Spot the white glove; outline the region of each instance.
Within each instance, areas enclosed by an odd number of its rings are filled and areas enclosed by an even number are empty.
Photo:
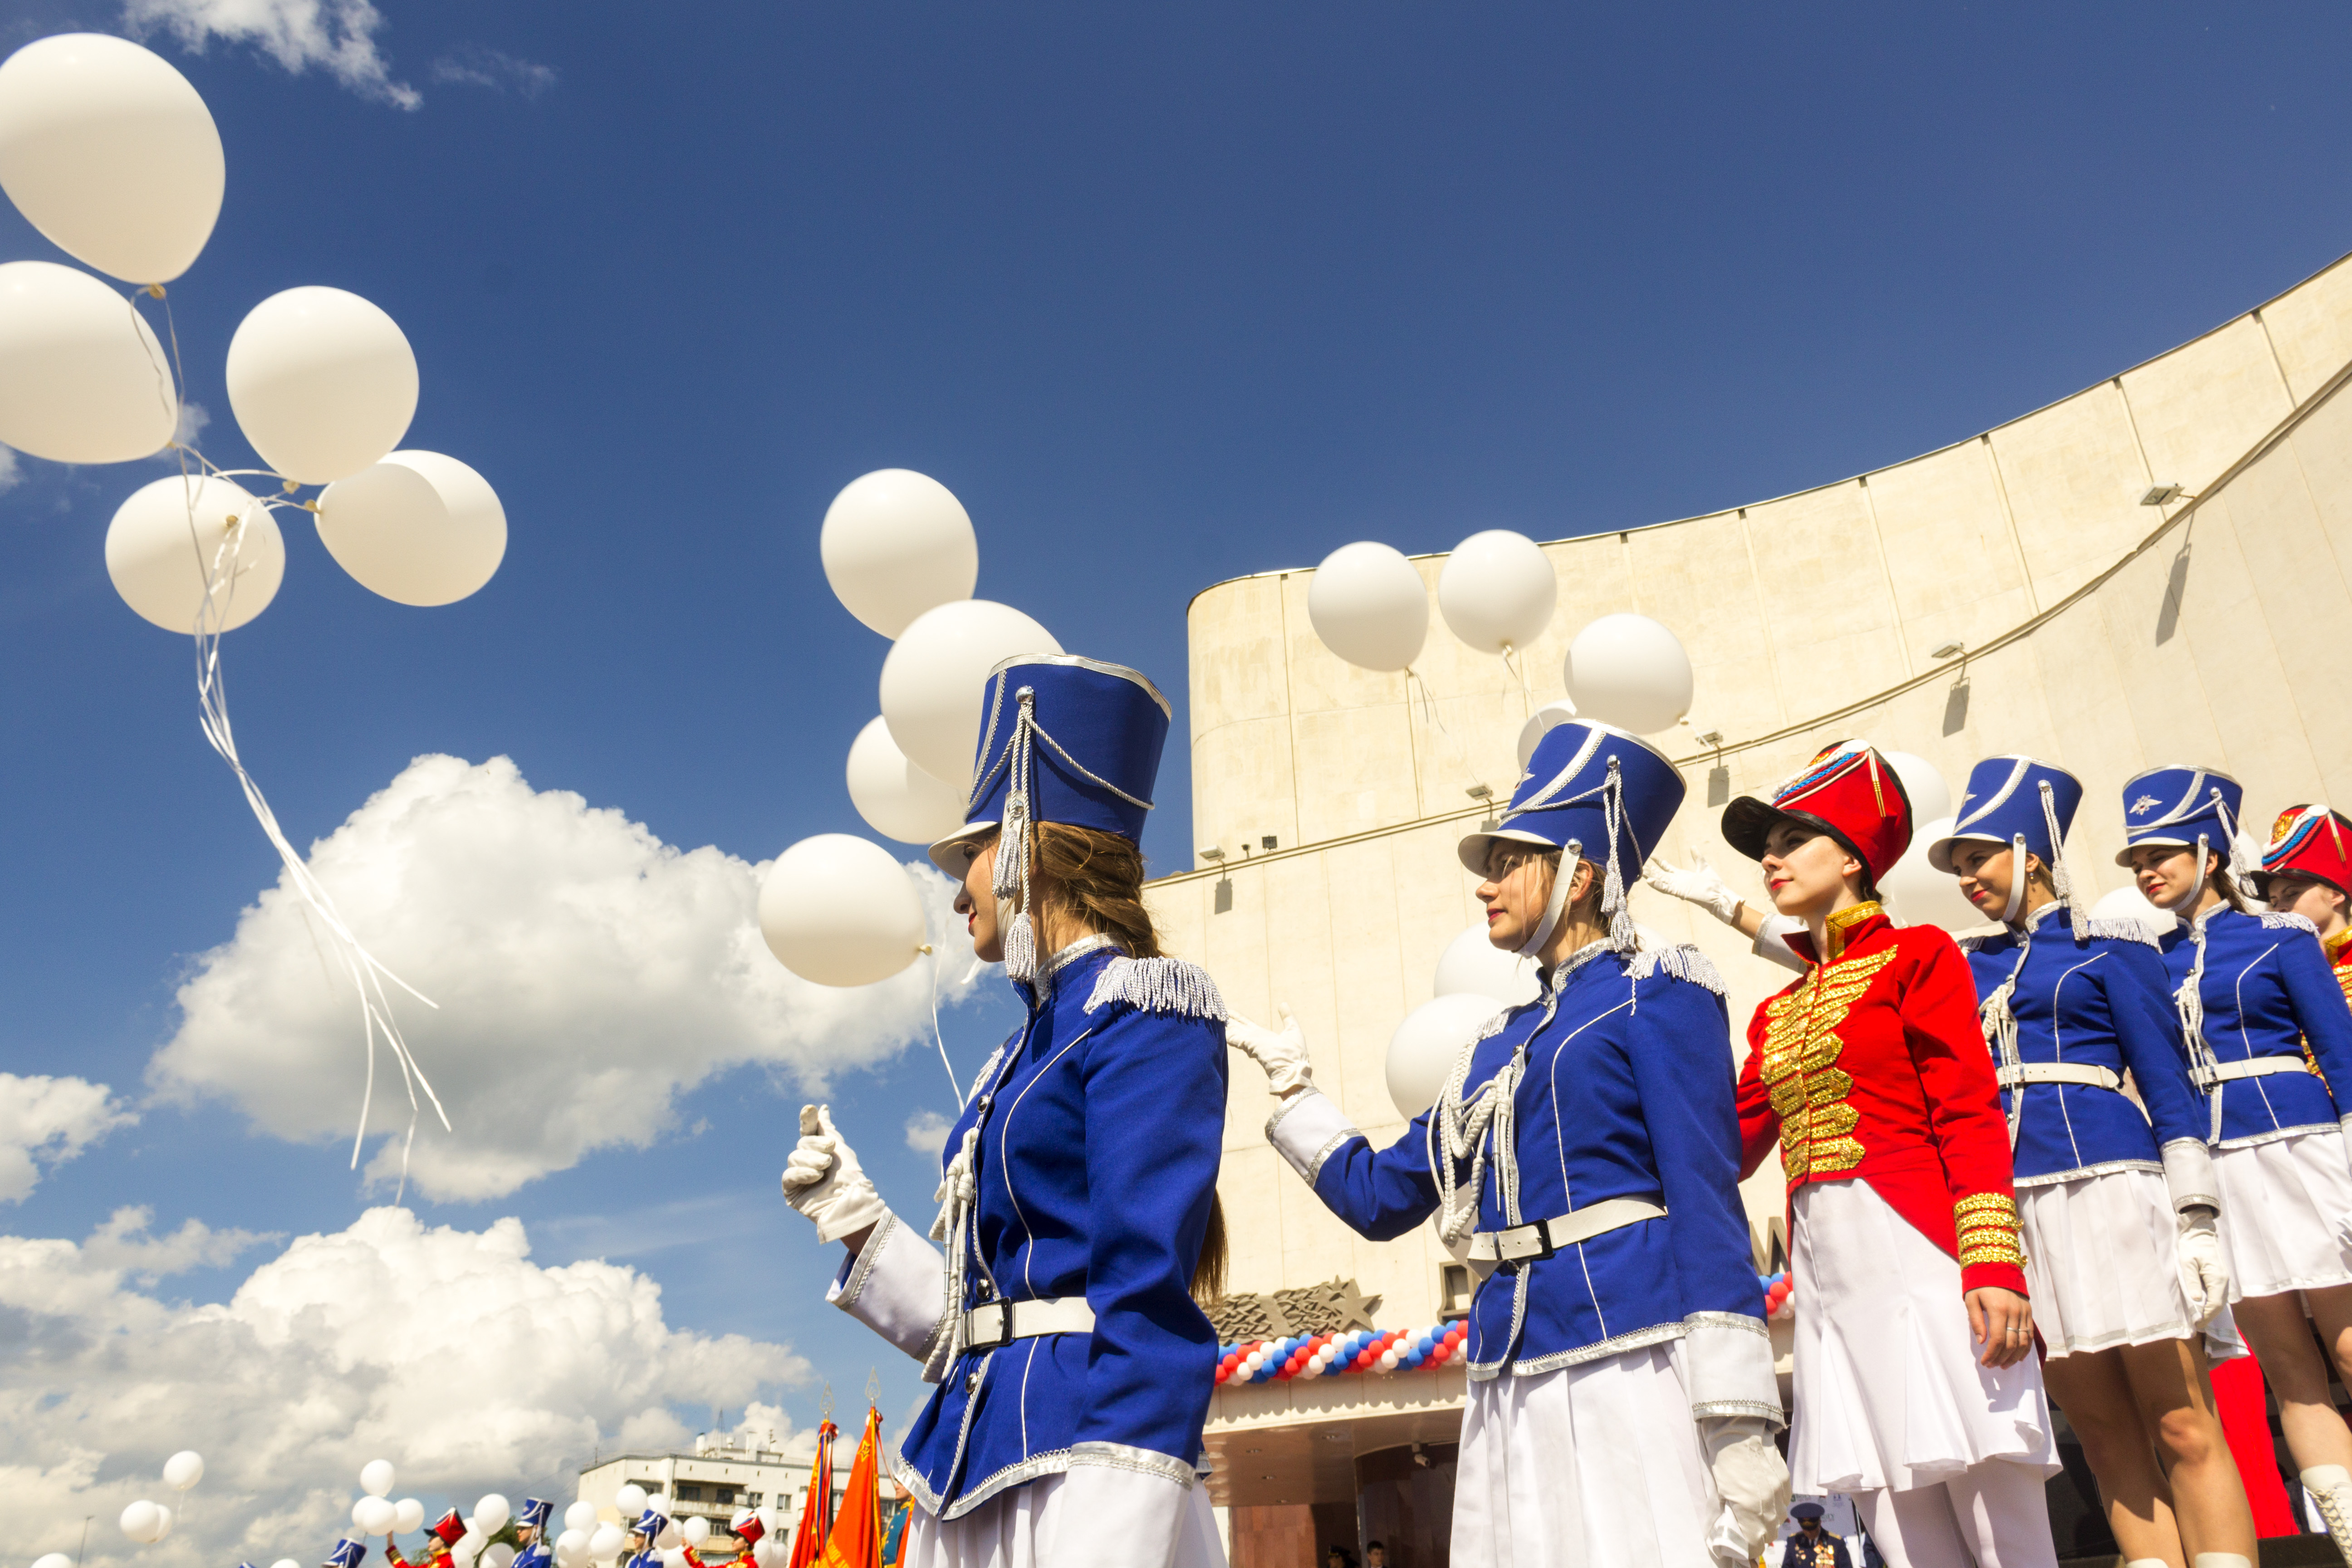
[[[1277,1033],[1234,1015],[1228,1017],[1225,1028],[1227,1044],[1243,1051],[1265,1071],[1272,1092],[1282,1097],[1296,1089],[1312,1086],[1312,1075],[1302,1029],[1286,1005],[1277,1007],[1284,1027]]]
[[[1710,1545],[1718,1561],[1727,1565],[1753,1563],[1777,1537],[1790,1498],[1790,1475],[1764,1418],[1756,1416],[1701,1417],[1697,1426],[1708,1452],[1711,1471],[1725,1512]]]
[[[1649,886],[1673,897],[1702,906],[1726,925],[1733,924],[1742,899],[1712,869],[1703,857],[1694,855],[1689,868],[1678,868],[1654,857],[1643,866],[1643,879]]]
[[[2181,1214],[2176,1245],[2180,1281],[2198,1327],[2205,1326],[2228,1305],[2230,1279],[2216,1226],[2215,1211],[2200,1205],[2189,1208]]]
[[[887,1211],[851,1148],[834,1125],[827,1106],[803,1105],[800,1119],[803,1136],[789,1158],[782,1178],[783,1194],[792,1207],[816,1224],[820,1242],[833,1242],[877,1224]]]

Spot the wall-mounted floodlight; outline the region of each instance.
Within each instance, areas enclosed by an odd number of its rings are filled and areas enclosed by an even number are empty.
[[[2140,499],[2139,504],[2143,506],[2164,506],[2182,499],[2185,493],[2184,487],[2174,484],[2155,486],[2147,489]]]
[[[1220,846],[1211,845],[1196,848],[1196,854],[1199,858],[1213,863],[1222,862],[1225,858],[1225,853]]]
[[[1724,738],[1721,732],[1716,729],[1696,734],[1696,739],[1699,744],[1717,749],[1722,745]]]
[[[1484,802],[1491,800],[1494,792],[1491,787],[1483,783],[1479,783],[1465,789],[1465,795],[1474,800]]]
[[[1933,659],[1941,660],[1961,655],[1965,650],[1965,642],[1960,640],[1954,640],[1944,644],[1932,650],[1930,656]]]
[[[1263,849],[1270,851],[1277,848],[1278,841],[1276,836],[1264,836],[1261,839],[1261,846]]]

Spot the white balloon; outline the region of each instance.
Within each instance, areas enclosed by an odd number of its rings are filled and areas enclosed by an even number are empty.
[[[451,1547],[452,1556],[460,1561],[470,1561],[478,1557],[487,1544],[487,1537],[478,1526],[468,1521],[467,1527],[457,1542]]]
[[[1382,542],[1360,542],[1346,545],[1326,557],[1313,574],[1308,591],[1308,617],[1322,643],[1339,658],[1363,668],[1399,672],[1413,663],[1425,641],[1429,616],[1427,587],[1416,567],[1401,552]]]
[[[144,1544],[159,1539],[159,1507],[152,1501],[142,1500],[128,1505],[121,1512],[119,1522],[123,1534],[133,1542]]]
[[[52,262],[28,260],[0,263],[0,443],[52,461],[78,464],[114,463],[151,457],[172,440],[179,419],[179,405],[165,352],[146,322],[125,299],[90,275]]]
[[[163,1478],[166,1484],[184,1492],[201,1480],[205,1472],[205,1465],[201,1455],[193,1450],[184,1450],[174,1454],[165,1461],[163,1470]]]
[[[509,1568],[516,1554],[514,1546],[505,1542],[493,1542],[484,1552],[479,1561],[489,1568]]]
[[[625,1534],[618,1525],[607,1523],[599,1525],[587,1536],[587,1555],[591,1562],[609,1562],[617,1556],[625,1545]]]
[[[394,1504],[394,1521],[393,1528],[395,1532],[402,1533],[413,1532],[422,1528],[425,1516],[425,1507],[420,1500],[410,1498],[401,1500]]]
[[[301,1564],[295,1560],[289,1558],[278,1560],[270,1565],[270,1568],[302,1568]]]
[[[73,1559],[65,1553],[52,1552],[37,1558],[31,1568],[73,1568]]]
[[[869,826],[886,837],[901,841],[927,845],[947,836],[963,824],[966,806],[961,793],[908,761],[892,738],[887,720],[877,716],[860,731],[849,752],[845,766],[846,785],[853,803]]]
[[[970,599],[941,605],[924,613],[904,628],[884,662],[879,683],[879,704],[892,739],[909,761],[956,790],[969,790],[982,721],[982,695],[990,670],[1007,658],[1030,654],[1059,654],[1063,649],[1045,627],[1022,612],[992,601]]]
[[[798,976],[821,984],[845,988],[877,983],[900,972],[912,963],[927,936],[926,916],[909,873],[881,847],[850,835],[823,834],[798,841],[775,858],[761,886],[758,910],[763,936],[774,955]]]
[[[1570,700],[1561,699],[1538,708],[1524,723],[1517,739],[1517,752],[1520,768],[1524,770],[1528,767],[1536,746],[1549,729],[1578,717],[1576,706]]]
[[[210,613],[215,628],[227,631],[247,624],[267,608],[281,584],[285,563],[284,542],[270,510],[240,487],[211,476],[173,477],[149,482],[122,502],[110,523],[104,547],[108,573],[123,601],[145,620],[180,635],[194,635],[206,602],[206,576],[213,574]],[[223,547],[233,522],[238,533],[233,562]]]
[[[684,1568],[687,1560],[684,1549],[680,1546],[662,1551],[657,1553],[657,1560],[667,1568]],[[666,1532],[666,1539],[668,1534],[674,1532]]]
[[[1433,995],[1480,995],[1509,1006],[1535,1000],[1541,993],[1533,960],[1496,948],[1488,939],[1488,929],[1484,923],[1465,929],[1449,942],[1438,963],[1433,982]]]
[[[2145,897],[2135,883],[2116,889],[2100,898],[2092,907],[2091,913],[2097,918],[2137,920],[2147,925],[2152,933],[2161,936],[2175,930],[2180,923],[2178,916],[2155,905]]]
[[[435,452],[395,451],[366,469],[330,485],[318,500],[317,527],[323,544],[341,567],[370,591],[406,605],[431,606],[454,603],[479,590],[497,571],[507,547],[507,518],[494,490],[477,471],[459,460]]]
[[[710,1526],[708,1519],[698,1516],[693,1516],[687,1519],[679,1529],[686,1545],[699,1547],[708,1538],[710,1532]]]
[[[1503,1007],[1493,996],[1474,993],[1438,996],[1408,1013],[1392,1036],[1386,1061],[1387,1088],[1400,1115],[1409,1120],[1431,1107],[1444,1086],[1460,1052]]]
[[[683,1540],[677,1523],[674,1520],[662,1530],[653,1543],[657,1549],[675,1549],[681,1546]]]
[[[633,1519],[640,1515],[646,1505],[647,1494],[643,1488],[634,1483],[627,1483],[619,1489],[615,1496],[615,1508],[624,1518]]]
[[[502,1494],[487,1494],[478,1500],[472,1516],[474,1526],[487,1534],[496,1534],[511,1518],[509,1501]]]
[[[155,1532],[152,1540],[159,1542],[170,1535],[175,1521],[174,1510],[166,1505],[155,1504],[156,1521]]]
[[[586,1560],[591,1538],[589,1532],[574,1529],[567,1529],[560,1533],[554,1542],[552,1549],[557,1563],[564,1568],[570,1568]]]
[[[225,154],[216,127],[196,89],[163,58],[124,38],[78,32],[53,36],[28,44],[0,64],[0,186],[34,226],[62,249],[99,270],[133,283],[163,283],[179,277],[201,252],[217,219],[225,189]]]
[[[955,496],[935,479],[911,470],[892,468],[865,474],[843,489],[829,507],[821,528],[820,553],[827,581],[844,605],[865,625],[887,637],[897,638],[920,615],[943,604],[971,598],[978,577],[977,537],[968,514]]]
[[[1949,814],[1917,825],[1910,846],[1897,864],[1879,879],[1878,889],[1882,900],[1905,925],[1936,925],[1953,931],[1965,931],[1992,923],[1959,892],[1957,877],[1936,870],[1927,860],[1927,846],[1951,834],[1955,819]]]
[[[752,1557],[757,1568],[774,1568],[777,1563],[786,1561],[786,1550],[785,1543],[763,1538],[753,1549]]]
[[[1619,612],[1595,619],[1578,632],[1564,660],[1563,676],[1568,693],[1581,716],[1639,734],[1652,734],[1673,728],[1689,708],[1694,691],[1694,675],[1686,654],[1673,632],[1649,616]]]
[[[380,1499],[388,1493],[396,1481],[396,1471],[390,1461],[379,1458],[364,1465],[360,1473],[360,1482],[364,1491]]]
[[[352,1515],[354,1522],[364,1535],[380,1535],[391,1532],[396,1523],[397,1507],[388,1500],[379,1496],[364,1496],[355,1503]]]
[[[1900,778],[1911,806],[1915,823],[1953,816],[1954,805],[1951,789],[1937,768],[1931,763],[1913,753],[1883,750],[1881,754]]]
[[[240,428],[257,455],[281,476],[307,484],[323,484],[348,478],[381,460],[397,446],[414,416],[418,395],[418,370],[411,345],[391,317],[372,302],[340,289],[307,285],[273,295],[249,311],[231,340],[225,365],[228,398]]]
[[[1462,641],[1478,651],[1497,655],[1528,647],[1548,629],[1557,603],[1559,581],[1551,561],[1532,540],[1510,530],[1487,530],[1459,542],[1441,571],[1437,592],[1440,610],[1449,628]]]
[[[647,1497],[646,1505],[667,1517],[671,1510],[671,1499],[666,1491],[656,1491]]]
[[[562,1516],[564,1525],[569,1529],[592,1531],[597,1527],[598,1510],[593,1503],[583,1500],[575,1501],[566,1508]]]

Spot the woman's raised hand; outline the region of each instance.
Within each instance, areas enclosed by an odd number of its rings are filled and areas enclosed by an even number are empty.
[[[1284,1026],[1278,1033],[1234,1015],[1226,1023],[1226,1043],[1248,1056],[1267,1076],[1270,1089],[1279,1098],[1286,1098],[1299,1090],[1312,1087],[1312,1075],[1302,1029],[1286,1005],[1276,1006]]]
[[[1737,924],[1736,912],[1743,900],[1702,858],[1695,854],[1688,868],[1680,868],[1654,856],[1643,866],[1643,879],[1650,887],[1680,900],[1700,905],[1726,924]]]
[[[789,1158],[782,1178],[783,1194],[793,1208],[815,1223],[821,1242],[850,1237],[878,1223],[887,1210],[850,1146],[834,1126],[828,1106],[804,1105],[801,1112],[802,1137]]]

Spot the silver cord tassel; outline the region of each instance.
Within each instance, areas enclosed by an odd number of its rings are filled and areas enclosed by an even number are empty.
[[[2077,942],[2084,940],[2089,936],[2089,913],[2077,899],[2063,845],[2063,833],[2057,819],[2053,784],[2044,778],[2040,784],[2040,793],[2045,826],[2052,848],[2051,868],[2055,894],[2068,910],[2073,934]]]

